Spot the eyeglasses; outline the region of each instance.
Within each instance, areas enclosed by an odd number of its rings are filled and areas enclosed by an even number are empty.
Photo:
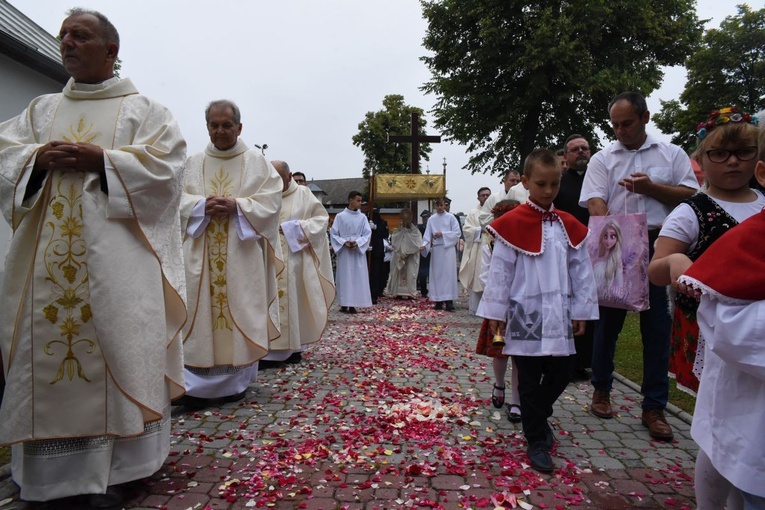
[[[718,163],[726,163],[732,154],[740,161],[749,161],[755,158],[758,150],[756,146],[748,146],[731,151],[724,149],[715,149],[706,151],[706,155],[711,162]]]
[[[588,147],[572,147],[567,149],[567,152],[573,153],[586,152],[590,152],[591,149]]]

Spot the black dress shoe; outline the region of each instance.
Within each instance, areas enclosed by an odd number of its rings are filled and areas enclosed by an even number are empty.
[[[509,404],[506,409],[508,420],[512,423],[519,423],[522,421],[521,412],[521,408],[519,404]]]
[[[351,314],[356,314],[357,312],[356,308],[354,307],[349,307],[348,309],[348,313]]]
[[[302,353],[298,351],[297,352],[293,352],[285,361],[284,359],[284,363],[291,364],[298,364],[302,362]]]
[[[94,494],[89,496],[89,508],[95,510],[122,510],[124,503],[124,498],[122,489],[118,486],[108,486],[105,494]]]
[[[436,302],[434,306],[434,309],[437,310],[442,310],[443,308],[443,302]]]
[[[340,308],[340,312],[345,313],[347,313],[348,308],[344,306],[341,306]]]
[[[207,407],[208,403],[207,399],[198,397],[191,396],[187,394],[172,402],[172,406],[182,406],[192,410],[198,410]]]
[[[260,360],[258,363],[258,369],[261,370],[274,369],[278,369],[283,367],[284,363],[280,361],[270,360]]]
[[[538,441],[528,446],[527,453],[531,467],[536,470],[545,473],[552,473],[554,470],[554,464],[546,446],[545,441]]]
[[[445,307],[445,311],[449,311],[450,312],[455,311],[455,308],[452,301],[446,301]]]
[[[247,390],[245,390],[241,392],[236,394],[226,396],[219,398],[220,402],[226,403],[235,402],[239,401],[245,398]]]
[[[374,305],[378,304],[378,299],[376,298],[372,298],[372,304]]]

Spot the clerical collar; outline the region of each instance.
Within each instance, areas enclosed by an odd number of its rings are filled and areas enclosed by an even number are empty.
[[[121,79],[115,76],[99,83],[92,84],[88,83],[82,83],[73,81],[71,88],[72,90],[87,91],[95,91],[104,89],[118,82]]]
[[[210,142],[205,150],[205,153],[210,156],[224,159],[228,159],[239,155],[249,150],[249,147],[240,139],[238,139],[236,144],[232,147],[225,150],[221,150],[217,148]]]
[[[360,214],[360,211],[358,210],[353,210],[347,207],[346,210],[354,214]]]
[[[126,96],[139,93],[129,78],[122,79],[114,77],[100,83],[94,84],[79,83],[75,82],[73,78],[70,78],[63,90],[63,94],[69,98],[90,100],[99,99],[107,99]]]

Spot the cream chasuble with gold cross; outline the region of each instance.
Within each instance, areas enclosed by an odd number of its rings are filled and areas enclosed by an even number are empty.
[[[24,443],[23,456],[14,448],[13,473],[25,499],[46,499],[77,492],[78,484],[87,477],[90,490],[123,478],[146,476],[160,467],[169,447],[158,442],[160,427],[168,428],[169,399],[183,394],[183,381],[180,330],[187,317],[182,297],[185,293],[178,209],[185,143],[170,112],[138,93],[129,80],[112,79],[98,85],[68,83],[63,93],[37,97],[23,114],[0,125],[0,206],[14,231],[6,263],[6,277],[3,283],[0,338],[7,384],[0,416],[0,442]],[[31,189],[30,178],[37,148],[52,140],[91,143],[104,148],[106,184],[98,172],[48,172],[39,189]],[[146,458],[119,472],[109,471],[115,437],[133,437],[132,449],[143,436],[151,436]],[[44,462],[48,473],[58,472],[54,481],[32,479]],[[72,462],[95,466],[96,473],[72,472]],[[109,458],[92,461],[106,450]]]

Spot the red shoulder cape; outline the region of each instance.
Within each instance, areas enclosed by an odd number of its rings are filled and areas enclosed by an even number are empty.
[[[495,235],[500,237],[510,246],[529,255],[539,255],[543,252],[542,239],[543,213],[544,212],[534,207],[527,202],[515,208],[489,224],[488,229]],[[575,249],[579,249],[582,245],[589,232],[588,227],[579,222],[574,216],[564,211],[552,208],[549,212],[554,213],[553,221],[557,221],[562,225],[570,246]]]
[[[715,293],[735,299],[756,301],[765,299],[765,247],[762,242],[765,238],[765,210],[744,221],[727,232],[716,241],[690,266],[684,275],[696,280]]]

